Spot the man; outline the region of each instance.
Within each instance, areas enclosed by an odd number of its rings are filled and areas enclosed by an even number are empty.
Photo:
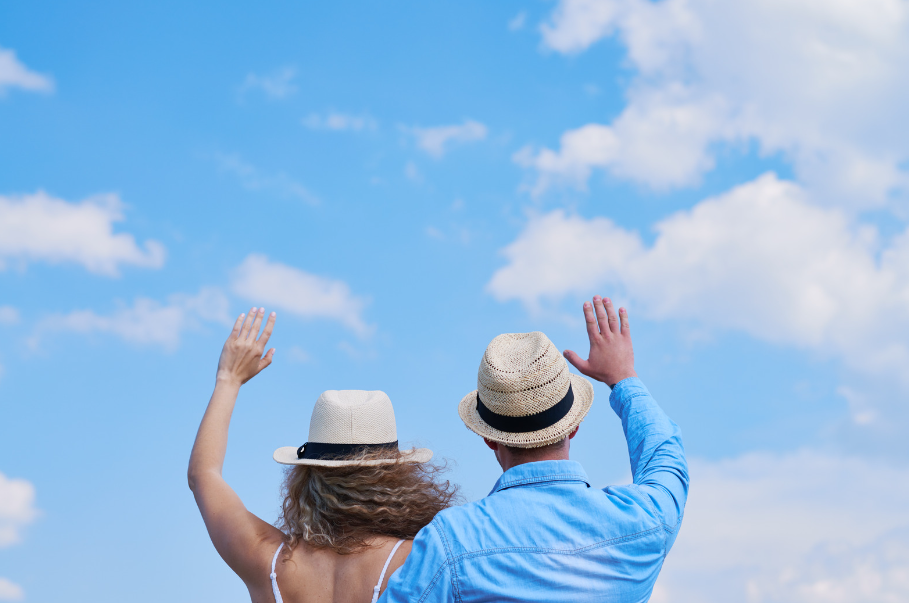
[[[580,463],[569,460],[570,443],[593,400],[593,385],[584,378],[569,374],[567,363],[543,333],[499,335],[488,347],[479,368],[478,389],[463,399],[458,410],[466,425],[485,439],[504,471],[489,496],[473,503],[443,511],[418,534],[407,562],[391,579],[383,596],[386,602],[485,601],[606,601],[619,603],[648,601],[664,559],[678,534],[688,490],[688,474],[679,429],[658,406],[635,373],[627,312],[622,307],[617,315],[610,299],[597,297],[583,307],[591,345],[587,361],[568,350],[564,355],[580,372],[611,387],[610,405],[622,420],[631,461],[633,485],[593,489]]]

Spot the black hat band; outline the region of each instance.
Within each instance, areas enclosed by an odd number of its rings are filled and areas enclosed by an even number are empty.
[[[567,393],[560,401],[548,409],[532,415],[524,416],[509,416],[496,413],[484,405],[480,398],[479,391],[477,393],[477,402],[476,409],[485,423],[497,430],[510,433],[525,433],[543,430],[557,423],[567,415],[573,406],[574,397],[572,388],[570,383]]]
[[[297,458],[311,460],[336,460],[340,457],[346,457],[361,452],[376,452],[381,451],[394,452],[398,452],[398,440],[393,442],[374,444],[338,444],[330,443],[308,442],[301,446],[297,450]]]

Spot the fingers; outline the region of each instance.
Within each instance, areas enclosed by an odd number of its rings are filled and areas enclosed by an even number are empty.
[[[257,313],[257,308],[253,307],[249,312],[238,336],[239,338],[243,339],[247,338],[254,319]]]
[[[260,359],[259,363],[258,372],[259,372],[268,366],[272,363],[275,352],[275,348],[273,348],[268,351],[264,357]]]
[[[274,325],[276,318],[276,312],[271,312],[267,321],[264,329],[260,337],[259,336],[258,342],[261,348],[264,349],[272,333]]]
[[[593,301],[593,305],[599,325],[600,334],[607,333],[607,316],[603,302],[604,300],[598,296],[594,296]]]
[[[589,302],[585,302],[583,308],[588,335],[592,343],[600,335],[593,309]]]
[[[612,333],[617,334],[620,332],[620,323],[614,307],[611,300],[608,297],[603,299],[603,304],[607,316],[608,328]]]
[[[235,338],[239,335],[241,329],[246,315],[245,313],[241,313],[235,322],[231,335]]]
[[[264,316],[264,308],[259,308],[252,311],[255,313],[255,318],[252,326],[247,336],[254,343],[258,338],[262,320]]]
[[[583,359],[577,354],[570,350],[565,350],[563,354],[567,361],[585,375],[589,374],[589,362]]]
[[[626,336],[630,336],[630,325],[627,312],[625,308],[620,308],[619,313],[621,324],[621,334]]]

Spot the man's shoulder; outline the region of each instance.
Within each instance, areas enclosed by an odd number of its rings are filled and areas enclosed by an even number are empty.
[[[577,532],[587,538],[598,539],[606,533],[632,533],[649,530],[660,523],[649,497],[633,484],[603,488],[519,488],[502,490],[484,498],[440,512],[433,521],[435,534],[453,554],[458,549],[486,548],[494,543],[539,542],[540,532],[565,534]]]
[[[436,515],[432,523],[440,536],[450,535],[460,540],[478,531],[483,530],[485,525],[499,517],[501,513],[494,496],[488,496],[478,500],[445,509]],[[433,526],[427,526],[428,530]]]
[[[481,514],[489,510],[491,498],[487,496],[481,499],[460,505],[447,508],[438,513],[433,521],[440,529],[445,529],[453,525],[462,525],[466,521],[472,521],[477,514]]]

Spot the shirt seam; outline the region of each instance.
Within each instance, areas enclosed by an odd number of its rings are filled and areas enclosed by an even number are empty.
[[[620,401],[625,402],[624,406],[628,405],[638,398],[645,397],[649,397],[649,394],[645,391],[639,391],[635,392],[631,392],[627,394],[623,395],[619,397]]]
[[[539,547],[507,547],[481,550],[461,554],[453,559],[453,566],[464,559],[514,552],[537,553],[550,553],[568,555],[572,555],[625,542],[633,541],[662,530],[662,525],[658,525],[650,529],[627,535],[601,541],[582,547],[575,549],[558,549]]]
[[[638,484],[631,484],[631,486],[639,492],[643,500],[653,514],[657,517],[661,524],[666,535],[664,535],[664,555],[668,553],[668,541],[669,535],[674,534],[680,526],[683,517],[683,513],[680,513],[677,523],[674,527],[664,521],[664,514],[660,512],[654,504],[648,493],[642,490],[641,486]]]
[[[585,477],[577,474],[567,473],[552,474],[536,477],[530,477],[501,483],[493,493],[497,492],[504,489],[515,487],[523,485],[527,485],[544,482],[567,481],[576,481],[584,483],[589,487],[589,483]]]
[[[630,485],[640,494],[643,501],[647,506],[649,510],[663,525],[668,525],[663,521],[663,514],[658,511],[648,493],[643,490],[639,484],[634,483]]]
[[[446,560],[446,562],[442,564],[435,574],[427,587],[418,601],[418,603],[423,603],[429,596],[431,592],[435,587],[439,581],[441,577],[443,571],[449,564]]]
[[[626,392],[622,392],[616,393],[614,388],[610,395],[610,404],[615,409],[615,405],[621,407],[617,410],[624,410],[633,402],[635,398],[649,396],[649,392],[641,386],[637,386],[630,384],[626,386],[623,386],[622,390],[629,389],[632,391]],[[613,404],[613,398],[615,398],[615,404]]]
[[[679,515],[679,518],[675,526],[663,522],[664,530],[671,534],[676,533],[680,526],[684,515],[683,513]]]
[[[445,550],[447,560],[446,563],[450,566],[452,587],[453,587],[456,602],[457,601],[462,601],[459,589],[459,580],[456,566],[453,562],[453,555],[451,551],[451,548],[445,534],[440,525],[433,521],[432,523],[436,528]]]

